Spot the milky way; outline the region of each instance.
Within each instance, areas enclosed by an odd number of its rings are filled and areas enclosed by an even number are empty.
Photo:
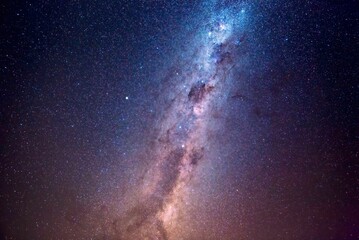
[[[354,23],[358,18],[351,4],[332,1],[245,1],[219,0],[215,1],[107,1],[83,3],[34,3],[8,4],[2,27],[6,41],[2,41],[2,71],[5,80],[1,89],[1,106],[0,143],[5,149],[1,152],[0,239],[18,239],[197,240],[259,240],[358,239],[357,179],[357,151],[355,147],[356,112],[354,106],[357,69],[353,66],[355,39]]]
[[[186,207],[185,195],[187,186],[196,171],[196,167],[204,161],[208,138],[208,122],[214,115],[213,105],[219,106],[218,102],[222,102],[223,97],[227,95],[231,80],[231,70],[235,65],[235,55],[240,44],[240,38],[232,36],[232,29],[236,27],[230,17],[224,15],[216,20],[200,32],[200,42],[195,42],[194,52],[188,62],[182,63],[175,63],[179,65],[170,77],[175,79],[167,80],[174,84],[173,88],[169,90],[171,94],[168,105],[163,115],[159,120],[158,126],[159,132],[157,142],[154,147],[153,167],[146,173],[140,191],[140,203],[133,208],[127,213],[125,226],[121,226],[121,233],[128,239],[143,239],[147,238],[166,239],[175,239],[177,235],[175,235],[177,225],[176,220],[181,210]],[[236,16],[237,20],[241,20],[240,16]]]

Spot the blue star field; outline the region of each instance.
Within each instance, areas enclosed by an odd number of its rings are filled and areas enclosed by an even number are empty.
[[[358,83],[358,9],[354,1],[289,0],[249,1],[232,0],[190,1],[135,0],[131,1],[95,1],[10,1],[1,3],[0,159],[0,239],[39,240],[55,239],[158,240],[353,240],[359,238],[358,175]]]

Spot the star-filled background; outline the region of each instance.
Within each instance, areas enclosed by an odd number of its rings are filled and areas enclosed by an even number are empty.
[[[359,238],[358,171],[358,23],[359,11],[356,1],[292,0],[248,1],[223,0],[213,1],[177,1],[147,0],[119,1],[10,1],[1,3],[0,48],[0,147],[0,239],[39,240],[57,239],[138,240],[149,239],[182,240],[350,240]]]

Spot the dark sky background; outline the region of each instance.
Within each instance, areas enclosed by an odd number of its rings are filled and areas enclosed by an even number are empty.
[[[132,240],[143,239],[180,240],[262,240],[353,240],[359,238],[358,151],[358,78],[359,10],[357,1],[292,0],[248,1],[223,0],[213,1],[103,1],[6,1],[0,4],[0,104],[0,239],[40,240],[51,239],[81,239]]]

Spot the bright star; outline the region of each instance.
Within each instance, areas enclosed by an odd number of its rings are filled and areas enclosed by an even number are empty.
[[[219,27],[221,31],[225,30],[226,29],[226,25],[224,23],[220,23],[220,26]]]

